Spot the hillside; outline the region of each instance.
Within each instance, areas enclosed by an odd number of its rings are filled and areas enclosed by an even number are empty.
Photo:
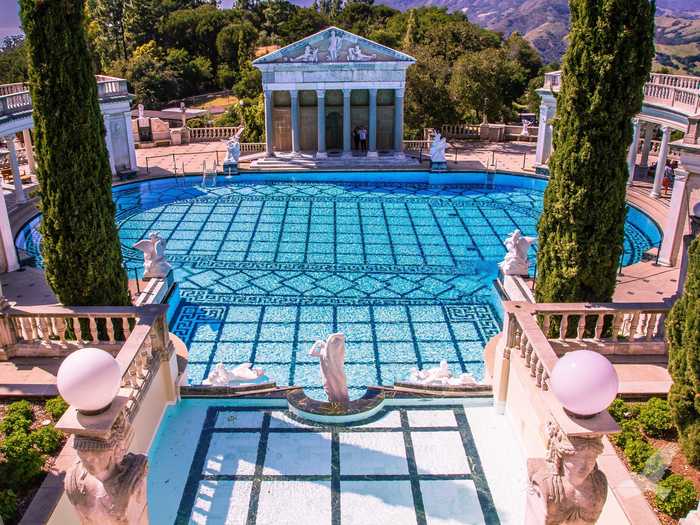
[[[566,36],[568,32],[569,3],[565,0],[428,0],[375,0],[400,10],[429,5],[435,5],[446,8],[451,11],[460,10],[466,13],[471,21],[487,28],[507,34],[517,31],[533,44],[547,62],[559,61],[566,48]],[[657,54],[655,68],[665,67],[681,72],[700,74],[700,9],[697,0],[657,0]],[[300,0],[299,4],[310,4],[311,0]]]

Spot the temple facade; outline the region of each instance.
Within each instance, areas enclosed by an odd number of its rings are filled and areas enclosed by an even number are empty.
[[[406,69],[416,61],[410,56],[335,27],[331,27],[257,59],[252,64],[261,71],[265,103],[266,156],[312,154],[316,158],[365,156],[369,158],[389,155],[402,158],[404,95]]]

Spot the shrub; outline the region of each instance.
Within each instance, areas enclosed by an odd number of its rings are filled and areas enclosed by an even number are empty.
[[[9,521],[15,516],[17,509],[17,499],[16,495],[13,490],[9,489],[5,490],[0,490],[0,517],[2,520]]]
[[[642,473],[645,469],[648,460],[651,458],[655,451],[654,447],[642,439],[633,439],[626,442],[624,449],[624,453],[630,465],[631,469],[635,472]]]
[[[43,459],[40,453],[33,447],[29,436],[23,433],[16,433],[6,438],[0,445],[0,452],[5,456],[5,461],[0,464],[0,474],[5,482],[15,487],[23,487],[28,485],[41,473],[43,464]]]
[[[621,448],[624,449],[627,443],[632,441],[641,440],[643,441],[643,436],[640,431],[639,423],[635,420],[623,420],[620,424],[621,432],[612,436],[612,441]]]
[[[659,509],[674,518],[678,519],[684,517],[697,506],[698,500],[698,495],[693,483],[689,480],[678,474],[672,474],[667,478],[659,482],[655,499],[656,504]]]
[[[642,428],[647,435],[658,438],[666,436],[673,431],[674,427],[669,405],[666,400],[657,398],[652,398],[640,408],[639,421]]]
[[[45,402],[45,410],[55,421],[59,419],[65,412],[69,406],[60,396],[50,399]]]
[[[63,434],[52,426],[46,426],[32,432],[29,437],[33,445],[41,452],[47,454],[52,454],[59,449],[63,440]]]
[[[33,411],[30,403],[25,400],[12,403],[7,406],[5,415],[0,424],[0,432],[8,436],[18,432],[27,433],[33,420]]]
[[[633,419],[639,416],[640,409],[638,404],[628,403],[617,397],[608,408],[610,415],[619,423],[625,420]]]

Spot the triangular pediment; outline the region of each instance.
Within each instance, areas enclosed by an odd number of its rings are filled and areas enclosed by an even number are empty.
[[[408,55],[336,27],[329,27],[313,35],[307,37],[285,47],[263,56],[252,62],[256,65],[289,63],[294,64],[360,63],[377,62],[395,62],[414,63],[415,59]]]

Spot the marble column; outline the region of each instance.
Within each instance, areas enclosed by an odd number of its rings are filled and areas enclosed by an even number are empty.
[[[299,107],[298,90],[290,90],[291,104],[291,128],[292,154],[297,157],[300,153],[300,140],[299,117]]]
[[[322,159],[327,157],[326,149],[325,110],[325,90],[316,90],[317,100],[317,149],[316,158]]]
[[[628,180],[627,184],[630,185],[633,181],[635,172],[637,152],[639,144],[641,128],[641,122],[637,119],[633,119],[633,138],[628,153]]]
[[[552,128],[548,121],[553,117],[553,108],[552,108],[546,104],[541,104],[540,111],[538,131],[535,163],[539,165],[545,165],[550,155],[552,139],[551,138]]]
[[[377,88],[369,88],[369,136],[367,157],[375,158],[378,157],[377,149],[376,145],[377,129]]]
[[[343,152],[342,157],[347,158],[352,157],[351,132],[351,89],[343,89]]]
[[[394,146],[396,157],[404,157],[403,148],[403,122],[404,100],[404,88],[395,89],[394,108]]]
[[[113,145],[110,122],[110,116],[107,114],[103,114],[103,120],[105,128],[105,141],[108,152],[108,158],[112,175],[116,175],[116,168],[114,158]]]
[[[130,165],[130,169],[138,171],[138,167],[136,157],[134,140],[131,122],[131,111],[123,112],[123,116],[125,125],[126,140],[129,153]]]
[[[17,156],[14,142],[15,138],[14,134],[5,137],[9,154],[10,164],[13,176],[15,200],[17,204],[23,203],[27,201],[26,195],[22,186],[22,184]]]
[[[679,249],[681,244],[689,209],[689,194],[691,187],[688,183],[690,178],[689,173],[679,168],[675,173],[674,181],[669,209],[666,217],[663,229],[663,237],[659,252],[658,263],[664,266],[675,266]]]
[[[23,133],[23,139],[30,173],[35,175],[36,171],[36,166],[34,157],[33,152],[33,144],[30,129],[24,129],[22,133]]]
[[[273,144],[273,109],[272,92],[265,90],[264,93],[265,128],[266,144],[265,152],[267,157],[274,157]]]
[[[662,138],[659,150],[653,186],[649,196],[658,198],[660,195],[669,149],[671,130],[667,125],[662,128]]]
[[[0,240],[2,243],[2,253],[4,260],[4,268],[0,268],[0,270],[11,272],[19,269],[19,264],[10,223],[4,192],[0,196]]]
[[[644,134],[644,140],[642,149],[642,153],[640,165],[640,168],[644,174],[648,168],[648,164],[649,156],[651,150],[652,140],[653,139],[655,126],[651,124],[645,127]]]

